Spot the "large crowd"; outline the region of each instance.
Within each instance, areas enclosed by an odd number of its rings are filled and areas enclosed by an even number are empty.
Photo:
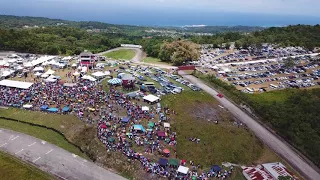
[[[164,126],[165,121],[169,125],[171,115],[177,112],[166,107],[149,106],[151,107],[143,111],[141,99],[134,100],[112,86],[108,92],[104,91],[101,84],[84,80],[82,80],[72,86],[67,86],[59,82],[50,83],[38,82],[34,83],[29,89],[20,89],[0,86],[0,105],[5,106],[22,108],[24,104],[32,104],[31,110],[39,111],[44,110],[42,106],[52,107],[56,108],[58,113],[70,113],[75,115],[84,122],[97,124],[97,135],[108,151],[119,151],[130,160],[140,162],[144,170],[154,176],[181,179],[207,179],[213,177],[217,177],[221,180],[231,176],[232,168],[228,171],[224,170],[217,172],[212,170],[207,172],[198,173],[199,167],[190,161],[191,170],[186,174],[179,173],[177,169],[179,165],[186,165],[187,160],[182,160],[176,165],[162,164],[158,162],[153,162],[149,156],[167,158],[172,157],[177,158],[176,151],[177,140],[176,132],[171,131],[169,126]],[[138,152],[134,150],[134,146],[143,148],[145,152]],[[68,112],[63,111],[64,107],[68,107]]]

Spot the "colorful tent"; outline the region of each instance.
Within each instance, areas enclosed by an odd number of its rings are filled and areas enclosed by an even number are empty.
[[[211,169],[212,171],[217,172],[221,171],[223,169],[221,167],[217,165],[213,165]]]
[[[179,165],[179,161],[176,159],[171,158],[170,160],[169,158],[169,165],[174,166],[178,166]]]
[[[153,128],[155,125],[155,123],[150,121],[148,123],[148,127],[151,128]]]
[[[121,122],[124,123],[128,123],[130,121],[130,117],[125,117],[123,118],[122,118]]]
[[[168,162],[168,160],[164,158],[160,158],[158,161],[158,164],[161,166],[167,166]]]
[[[169,149],[165,149],[164,148],[163,153],[168,154],[170,153],[170,150]]]
[[[114,78],[112,79],[111,79],[107,82],[110,84],[115,85],[123,83],[122,82],[122,80],[118,78]]]
[[[70,111],[70,107],[68,106],[64,106],[62,110],[62,112],[69,112]]]
[[[58,112],[59,109],[57,108],[50,108],[46,110],[49,112]]]
[[[138,130],[144,132],[146,132],[145,128],[141,125],[135,125],[133,126],[134,130]]]

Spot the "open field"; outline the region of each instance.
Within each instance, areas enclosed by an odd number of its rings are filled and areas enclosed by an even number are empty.
[[[135,55],[135,51],[130,49],[119,49],[121,50],[114,51],[103,55],[109,58],[115,59],[117,60],[122,59],[127,60],[131,60]]]
[[[27,164],[12,156],[7,154],[0,151],[0,165],[1,179],[20,180],[47,180],[51,180],[56,179],[50,175],[43,172],[35,167],[32,166]]]
[[[156,64],[161,64],[172,65],[169,63],[164,62],[157,58],[149,57],[147,57],[145,58],[141,61],[145,63]]]
[[[177,111],[179,114],[174,116],[172,122],[173,129],[177,132],[178,136],[177,154],[178,158],[185,159],[196,160],[196,163],[201,165],[204,167],[208,167],[214,164],[220,164],[223,162],[229,162],[243,164],[252,164],[262,156],[265,147],[259,141],[251,132],[242,127],[239,128],[232,123],[231,118],[227,112],[216,112],[220,114],[218,118],[220,124],[216,124],[205,119],[194,117],[194,109],[200,108],[205,109],[208,107],[207,112],[203,111],[203,116],[208,118],[213,114],[210,114],[213,109],[220,109],[217,107],[218,103],[211,97],[207,93],[187,91],[179,95],[163,97],[163,105],[171,108]],[[188,140],[191,137],[196,137],[202,140],[197,144]]]

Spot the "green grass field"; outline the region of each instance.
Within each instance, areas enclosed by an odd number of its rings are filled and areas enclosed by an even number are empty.
[[[164,62],[157,58],[149,57],[147,57],[142,60],[142,61],[146,63],[159,64],[169,64],[167,65],[171,64],[169,63]]]
[[[126,49],[122,49],[115,51],[114,51],[103,55],[109,58],[115,59],[120,60],[118,59],[130,60],[134,57],[136,53],[135,52],[134,50]]]
[[[249,131],[244,128],[238,128],[237,126],[233,126],[229,119],[231,118],[226,115],[219,116],[220,120],[223,120],[218,125],[203,119],[196,119],[192,114],[194,108],[201,108],[206,105],[217,108],[217,102],[209,95],[203,92],[186,91],[178,95],[170,95],[163,98],[162,104],[171,108],[178,112],[178,115],[172,117],[173,121],[171,122],[173,130],[177,132],[178,138],[177,152],[178,158],[183,159],[194,160],[197,164],[199,163],[205,167],[209,167],[214,164],[220,164],[223,162],[230,162],[242,164],[250,164],[256,161],[262,156],[264,149],[263,144]],[[188,140],[191,137],[196,137],[201,139],[201,143],[197,144]]]
[[[0,179],[7,180],[51,180],[55,179],[54,177],[38,169],[37,168],[27,164],[28,163],[23,162],[16,158],[8,154],[4,153],[0,151],[0,167],[1,177]]]

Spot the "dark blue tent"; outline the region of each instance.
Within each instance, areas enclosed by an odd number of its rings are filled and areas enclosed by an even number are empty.
[[[124,123],[128,123],[130,121],[130,117],[125,117],[123,118],[122,118],[121,122]]]
[[[57,112],[58,112],[59,109],[57,108],[50,108],[46,110],[49,112],[54,112],[52,113]]]
[[[62,112],[69,112],[70,110],[69,106],[64,106],[62,110]]]
[[[167,166],[168,162],[168,160],[164,158],[160,158],[158,162],[159,165],[162,166]]]
[[[221,171],[222,168],[221,167],[217,165],[213,165],[211,169],[213,172],[217,172]]]
[[[48,109],[48,105],[43,105],[39,108],[43,111],[46,111],[44,110]]]

